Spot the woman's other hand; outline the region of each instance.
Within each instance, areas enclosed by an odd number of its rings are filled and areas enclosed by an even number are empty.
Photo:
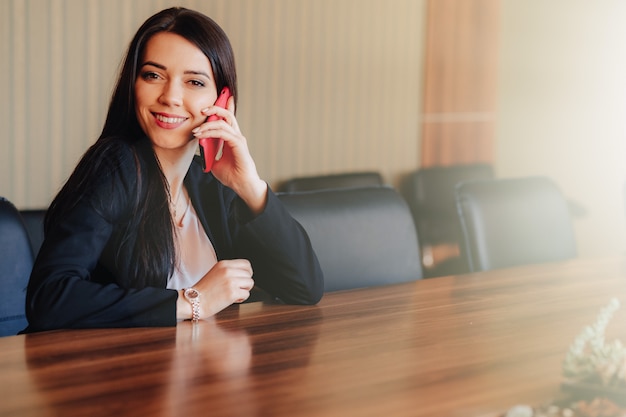
[[[234,303],[240,303],[248,299],[254,284],[252,277],[253,271],[250,262],[245,259],[236,259],[232,260],[224,260],[217,262],[213,268],[202,278],[193,287],[200,292],[200,318],[208,318]],[[191,305],[184,297],[181,290],[179,290],[179,298],[177,304],[177,318],[191,318]]]

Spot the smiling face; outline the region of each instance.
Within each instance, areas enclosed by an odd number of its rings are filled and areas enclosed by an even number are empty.
[[[193,44],[181,36],[173,33],[161,32],[153,36],[147,43],[140,65],[138,76],[135,82],[136,114],[140,126],[150,139],[155,148],[174,149],[188,146],[192,140],[191,130],[204,122],[207,118],[201,114],[201,110],[211,106],[217,98],[217,92],[213,72],[208,58]]]

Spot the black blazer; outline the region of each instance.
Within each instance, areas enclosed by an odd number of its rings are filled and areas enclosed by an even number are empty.
[[[29,325],[25,332],[64,328],[169,326],[176,325],[176,291],[166,289],[166,281],[160,287],[132,288],[125,273],[133,263],[131,254],[123,254],[121,263],[118,252],[122,246],[120,239],[132,213],[132,199],[143,198],[137,182],[150,180],[145,169],[139,169],[135,158],[143,159],[140,167],[146,166],[147,150],[146,141],[134,151],[126,143],[120,143],[112,158],[117,169],[107,170],[91,189],[89,196],[81,200],[66,218],[60,219],[48,229],[33,269],[27,291],[26,310]],[[290,215],[272,191],[268,190],[267,204],[264,212],[253,218],[246,205],[232,190],[224,186],[210,174],[203,173],[199,159],[194,159],[185,179],[185,185],[198,216],[215,249],[218,260],[240,258],[249,259],[253,268],[255,285],[286,303],[299,304],[316,304],[323,294],[323,277],[318,261],[305,231]]]

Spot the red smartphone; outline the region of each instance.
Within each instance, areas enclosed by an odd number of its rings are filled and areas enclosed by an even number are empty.
[[[210,172],[213,164],[218,154],[221,150],[223,145],[223,139],[215,138],[201,138],[199,141],[201,160],[202,158],[203,171],[206,173]],[[224,108],[226,108],[228,100],[231,95],[228,87],[224,87],[215,101],[215,105]],[[217,120],[219,116],[213,115],[208,117],[208,121]]]

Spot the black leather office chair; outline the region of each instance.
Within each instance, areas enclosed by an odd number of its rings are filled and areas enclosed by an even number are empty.
[[[464,257],[460,256],[451,258],[430,268],[429,250],[438,245],[460,246],[462,238],[456,207],[455,194],[455,187],[459,182],[477,179],[490,179],[494,177],[493,168],[488,164],[465,164],[463,165],[439,166],[421,168],[406,176],[401,186],[401,192],[409,205],[414,218],[423,254],[423,263],[426,268],[424,272],[427,277],[463,273],[469,271]]]
[[[295,219],[300,222],[308,233],[321,265],[325,278],[325,290],[330,291],[412,281],[422,278],[418,241],[410,212],[404,200],[393,188],[385,187],[363,187],[347,189],[333,189],[294,193],[279,193],[278,196]]]
[[[364,171],[362,172],[354,172],[294,178],[287,181],[279,188],[279,192],[291,192],[310,191],[322,189],[339,188],[352,188],[357,187],[380,186],[384,185],[382,177],[380,173],[372,171]]]
[[[15,335],[27,326],[27,321],[25,315],[25,301],[26,289],[33,264],[33,256],[28,235],[19,212],[11,202],[0,196],[0,336]]]
[[[458,212],[464,237],[463,252],[466,254],[471,271],[482,271],[526,264],[530,264],[562,260],[577,257],[577,252],[572,221],[567,202],[554,182],[544,177],[529,177],[465,182],[458,185],[456,191]]]

